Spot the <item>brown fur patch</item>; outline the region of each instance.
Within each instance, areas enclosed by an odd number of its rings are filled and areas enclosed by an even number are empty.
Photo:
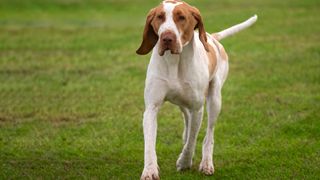
[[[216,68],[217,62],[216,53],[213,47],[209,44],[208,43],[209,51],[207,51],[207,55],[209,60],[208,67],[210,75],[211,76],[214,72]]]
[[[202,19],[199,11],[197,8],[193,7],[186,3],[184,3],[177,6],[176,6],[173,12],[173,18],[180,32],[183,34],[182,39],[182,44],[184,44],[192,39],[194,33],[194,29],[198,29],[199,31],[199,38],[203,45],[206,50],[207,51],[208,51],[207,38]]]
[[[181,40],[182,40],[182,44],[184,44],[192,39],[194,31],[195,26],[197,25],[197,21],[196,20],[193,16],[191,11],[191,7],[186,4],[182,4],[177,6],[176,6],[173,12],[173,19],[177,27],[182,34],[183,34]]]
[[[163,10],[163,5],[159,5],[158,7],[154,8],[148,13],[144,30],[143,34],[143,38],[142,42],[140,46],[136,52],[141,55],[143,55],[149,53],[153,48],[157,42],[159,37],[157,33],[160,26],[165,20],[165,14]]]
[[[155,33],[157,33],[161,24],[165,22],[166,18],[165,13],[163,7],[163,5],[159,5],[156,9],[155,7],[155,16],[151,23],[152,26]]]
[[[228,56],[224,48],[218,41],[214,35],[218,36],[217,34],[213,34],[211,35],[214,39],[213,38],[213,42],[217,48],[219,52],[220,57],[224,60],[228,60]]]

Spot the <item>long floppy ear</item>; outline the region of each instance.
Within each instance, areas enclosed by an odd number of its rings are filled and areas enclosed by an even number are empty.
[[[198,27],[199,33],[199,38],[203,45],[206,51],[209,51],[209,47],[208,47],[206,31],[205,31],[203,23],[202,18],[198,9],[194,7],[192,7],[192,14],[197,21],[197,25],[195,27],[196,30]]]
[[[144,26],[143,38],[142,42],[140,46],[136,52],[137,54],[142,55],[148,54],[153,48],[156,44],[158,40],[158,35],[155,33],[151,24],[151,22],[153,19],[155,15],[155,9],[151,9],[147,16],[145,27]]]

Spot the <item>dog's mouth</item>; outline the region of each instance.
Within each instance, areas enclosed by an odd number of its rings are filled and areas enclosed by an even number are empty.
[[[170,51],[171,54],[180,54],[181,52],[177,49],[179,48],[171,48],[168,46],[164,46],[166,47],[159,48],[159,55],[162,56],[164,55],[166,51]]]

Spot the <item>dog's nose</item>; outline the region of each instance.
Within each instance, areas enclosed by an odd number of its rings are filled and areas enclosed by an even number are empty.
[[[166,44],[170,44],[172,42],[172,38],[168,37],[164,37],[166,38],[163,38],[163,42]]]
[[[174,34],[169,32],[170,33],[164,33],[162,37],[162,40],[165,45],[169,45],[173,43],[175,36],[174,38]]]

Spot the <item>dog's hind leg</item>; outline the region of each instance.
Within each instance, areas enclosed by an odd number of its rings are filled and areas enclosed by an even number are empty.
[[[206,135],[203,142],[202,151],[202,160],[200,164],[199,170],[205,174],[208,175],[212,175],[214,172],[214,168],[212,156],[213,156],[214,138],[214,126],[220,112],[221,108],[221,91],[222,83],[219,79],[215,78],[217,79],[212,80],[209,85],[209,91],[207,97],[207,105],[208,123],[207,128]]]
[[[192,160],[195,148],[197,137],[200,127],[202,119],[203,113],[203,107],[199,108],[201,109],[190,111],[191,118],[188,125],[188,131],[186,143],[185,143],[182,151],[178,159],[176,164],[177,168],[177,170],[181,170],[188,169],[190,168],[192,164]]]

